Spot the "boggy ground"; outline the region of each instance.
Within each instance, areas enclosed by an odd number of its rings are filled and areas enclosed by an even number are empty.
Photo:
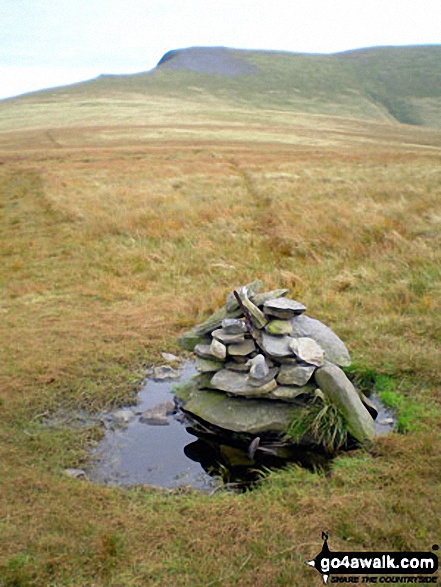
[[[239,134],[233,144],[201,137],[179,142],[142,139],[139,143],[81,148],[24,144],[1,152],[0,178],[2,287],[0,314],[1,365],[0,586],[8,586],[302,586],[321,582],[317,572],[303,564],[321,550],[321,530],[328,530],[331,550],[425,551],[441,541],[439,509],[441,472],[439,342],[441,242],[441,154],[438,135],[396,126],[394,142],[373,128],[359,139],[333,144],[324,130],[301,143],[250,139]],[[178,352],[176,336],[220,307],[231,288],[261,277],[267,289],[288,286],[290,296],[304,302],[310,314],[332,327],[350,347],[356,373],[377,387],[399,411],[400,433],[379,439],[372,448],[340,456],[327,476],[293,468],[268,475],[260,490],[240,495],[221,491],[209,496],[192,491],[175,493],[147,487],[127,489],[99,486],[64,476],[63,469],[82,465],[99,430],[44,426],[44,418],[62,408],[94,411],[129,402],[139,385],[146,365],[161,362],[160,351]]]

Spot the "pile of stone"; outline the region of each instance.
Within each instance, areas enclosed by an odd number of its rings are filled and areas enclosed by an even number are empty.
[[[203,323],[180,337],[181,345],[195,353],[198,375],[193,382],[178,394],[183,403],[183,409],[197,418],[223,429],[251,434],[270,432],[283,434],[296,412],[307,409],[312,397],[320,393],[337,406],[346,421],[348,433],[361,444],[373,439],[375,433],[373,420],[376,416],[376,410],[369,400],[354,387],[340,367],[350,366],[351,360],[346,346],[334,332],[321,322],[305,315],[306,307],[299,302],[286,298],[287,290],[283,289],[259,294],[262,282],[255,282],[232,291],[227,298],[226,305]]]

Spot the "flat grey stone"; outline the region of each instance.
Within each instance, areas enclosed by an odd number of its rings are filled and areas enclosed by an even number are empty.
[[[218,329],[212,332],[212,337],[218,340],[224,344],[239,344],[245,340],[244,333],[234,334],[230,334],[223,329]]]
[[[290,320],[283,320],[278,319],[272,320],[265,326],[266,333],[273,335],[290,335],[292,332],[292,326]]]
[[[158,366],[153,368],[151,374],[149,375],[152,379],[157,380],[177,379],[182,375],[179,371],[168,365]]]
[[[221,342],[213,337],[210,347],[210,350],[213,355],[218,359],[223,360],[226,358],[227,351],[227,347]]]
[[[310,395],[314,392],[315,386],[308,384],[300,387],[279,385],[275,389],[268,394],[265,399],[271,399],[289,402],[292,401],[299,401],[300,396]]]
[[[344,417],[347,423],[349,433],[357,440],[361,443],[373,440],[375,433],[374,421],[368,411],[363,404],[356,390],[343,371],[337,366],[333,364],[328,364],[317,369],[315,373],[315,380],[320,389],[329,400],[337,406]]]
[[[380,425],[385,426],[389,426],[395,423],[393,418],[384,418],[378,421],[379,426]]]
[[[304,312],[307,308],[299,302],[282,297],[278,298],[269,300],[264,303],[263,308],[265,314],[273,316],[284,319],[289,319]]]
[[[349,366],[351,363],[350,355],[345,345],[339,337],[328,327],[318,320],[309,317],[304,315],[294,316],[291,321],[293,328],[293,332],[291,336],[296,338],[303,337],[309,337],[313,339],[322,347],[325,352],[325,358],[332,363],[342,366]]]
[[[258,434],[265,432],[283,433],[287,428],[294,414],[301,408],[297,406],[293,407],[289,403],[269,401],[262,399],[249,399],[234,397],[229,397],[222,393],[210,390],[194,390],[185,404],[183,409],[197,417],[223,429],[241,433]]]
[[[309,337],[301,337],[290,340],[290,347],[298,359],[315,366],[322,366],[324,363],[324,351],[320,345],[313,339]]]
[[[198,358],[199,357],[204,359],[213,360],[217,360],[217,357],[214,356],[211,349],[211,344],[199,344],[195,346],[194,351]]]
[[[246,325],[244,321],[237,319],[227,318],[222,321],[222,328],[226,333],[231,334],[237,334],[246,333],[247,329]]]
[[[196,356],[196,369],[201,373],[211,372],[215,372],[223,369],[224,365],[223,361],[216,360],[212,360],[203,358]]]
[[[256,347],[254,341],[251,339],[246,339],[245,341],[239,344],[232,344],[228,345],[227,349],[228,351],[228,355],[233,356],[246,356],[255,351]]]
[[[303,386],[307,384],[315,370],[315,366],[303,365],[298,364],[294,365],[288,364],[282,364],[279,369],[277,380],[278,384],[283,385],[288,385]]]
[[[140,417],[140,422],[145,423],[151,425],[167,425],[169,424],[167,416],[173,414],[175,410],[175,406],[173,402],[170,401],[166,402],[162,402],[155,405],[150,408],[142,413]]]
[[[181,359],[175,355],[170,353],[164,352],[161,353],[161,354],[164,360],[168,362],[177,362]]]
[[[134,418],[135,414],[132,409],[124,408],[123,409],[119,409],[111,413],[111,416],[114,421],[124,423],[128,423]]]
[[[81,469],[72,468],[68,468],[63,471],[63,473],[69,477],[79,479],[86,479],[86,475],[85,471]]]
[[[233,371],[228,369],[224,369],[218,372],[211,378],[211,385],[215,388],[222,391],[236,395],[241,395],[245,396],[249,394],[258,395],[263,395],[270,392],[277,385],[274,379],[260,387],[254,386],[250,384],[247,374]]]
[[[265,302],[274,299],[285,296],[288,290],[284,288],[282,289],[272,290],[272,291],[261,293],[257,293],[249,292],[248,295],[249,299],[258,307],[262,308]]]
[[[248,364],[248,362],[244,363],[240,363],[232,360],[233,361],[227,361],[225,364],[225,368],[233,371],[242,372],[249,372],[250,368]]]
[[[269,355],[274,358],[287,357],[293,357],[293,353],[290,347],[290,343],[292,339],[288,336],[274,336],[262,331],[261,344],[264,351]]]

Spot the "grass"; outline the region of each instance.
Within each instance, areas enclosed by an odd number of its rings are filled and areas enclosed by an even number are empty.
[[[228,141],[201,118],[191,137],[177,138],[182,129],[175,116],[156,138],[129,120],[116,130],[110,123],[101,133],[68,122],[69,106],[57,103],[65,130],[50,130],[52,140],[41,130],[20,131],[14,108],[9,120],[14,129],[0,133],[1,376],[0,385],[0,586],[109,586],[306,585],[316,576],[304,563],[321,549],[321,530],[328,529],[332,550],[426,550],[439,541],[440,459],[439,331],[441,246],[439,201],[441,178],[439,135],[435,131],[319,116],[221,110],[215,115],[231,121]],[[132,401],[148,365],[161,362],[161,351],[178,352],[176,337],[220,307],[231,288],[261,277],[268,289],[287,286],[292,296],[307,304],[309,314],[329,324],[348,345],[359,374],[373,377],[381,396],[398,409],[402,432],[378,440],[369,452],[357,451],[336,459],[328,477],[294,467],[268,475],[260,490],[239,495],[219,492],[211,496],[190,491],[172,492],[142,487],[125,490],[68,478],[62,470],[83,465],[99,433],[94,427],[46,427],[44,419],[61,409],[95,411]],[[42,127],[48,115],[42,106]]]
[[[303,414],[301,418],[294,418],[290,424],[285,435],[287,440],[291,440],[298,443],[307,435],[312,441],[330,455],[336,454],[338,450],[347,444],[348,436],[347,428],[345,420],[338,408],[324,397],[316,396],[315,400],[308,411]]]

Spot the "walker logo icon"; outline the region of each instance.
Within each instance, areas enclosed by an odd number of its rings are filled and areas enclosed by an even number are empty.
[[[363,575],[361,583],[430,583],[437,583],[437,577],[425,577],[420,575],[430,575],[438,571],[438,557],[431,552],[331,552],[328,546],[328,535],[325,531],[321,533],[324,541],[321,552],[312,560],[306,563],[322,574],[323,582],[327,585],[330,575]],[[348,580],[341,577],[332,577],[331,582],[343,582],[358,583],[361,577],[352,577]],[[395,578],[389,577],[368,577],[368,575],[395,575]],[[402,575],[418,575],[417,577],[399,577]],[[434,551],[438,548],[435,544]]]

